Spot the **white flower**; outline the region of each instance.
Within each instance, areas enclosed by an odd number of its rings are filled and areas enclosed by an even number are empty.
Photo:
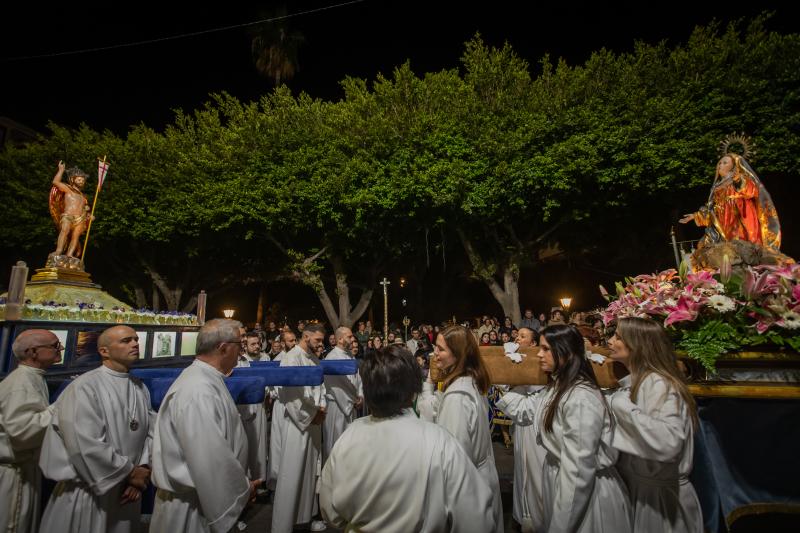
[[[800,329],[800,314],[792,311],[788,311],[782,314],[783,326],[788,329]]]
[[[664,305],[668,307],[676,307],[677,305],[677,301],[673,298],[668,298],[664,300]]]
[[[585,355],[586,355],[587,359],[588,359],[599,364],[603,364],[605,362],[606,358],[606,357],[601,354],[598,354],[593,352],[587,351]]]
[[[505,355],[515,363],[520,363],[522,362],[522,358],[521,354],[517,353],[506,353]]]
[[[714,295],[708,298],[707,305],[710,307],[721,313],[735,310],[735,302],[731,298],[721,295]]]

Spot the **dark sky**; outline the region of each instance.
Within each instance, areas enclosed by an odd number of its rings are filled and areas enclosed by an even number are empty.
[[[218,2],[210,9],[178,7],[167,1],[152,5],[129,2],[106,3],[104,9],[83,7],[72,1],[49,5],[20,1],[11,13],[6,2],[0,20],[3,43],[0,54],[0,114],[42,131],[48,120],[73,127],[83,121],[94,127],[124,133],[129,125],[141,122],[159,128],[171,120],[173,108],[194,109],[206,101],[209,92],[225,91],[249,101],[272,89],[267,81],[256,74],[251,60],[248,33],[244,28],[151,44],[104,51],[45,58],[8,60],[13,58],[122,44],[245,23],[266,18],[282,5],[291,13],[337,4],[345,0],[309,2]],[[456,67],[465,41],[479,31],[490,44],[500,45],[506,40],[533,65],[546,53],[565,57],[572,64],[583,62],[593,50],[605,47],[618,51],[631,50],[634,40],[685,42],[694,26],[713,20],[749,19],[766,9],[776,12],[768,27],[784,32],[800,31],[797,6],[780,6],[789,2],[754,2],[738,9],[733,2],[574,2],[498,1],[482,3],[403,0],[370,0],[289,19],[289,28],[301,32],[305,40],[300,50],[300,72],[289,86],[329,100],[340,96],[338,82],[347,75],[373,79],[378,72],[388,73],[407,59],[417,73]]]

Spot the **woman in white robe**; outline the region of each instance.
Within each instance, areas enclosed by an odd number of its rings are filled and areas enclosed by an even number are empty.
[[[537,427],[534,422],[534,414],[537,409],[539,393],[545,388],[541,385],[524,385],[511,388],[495,405],[513,422],[514,471],[512,517],[520,526],[523,533],[538,532],[544,531],[542,493],[542,471],[545,460],[546,452],[538,435]],[[534,331],[526,327],[521,327],[515,343],[505,344],[506,353],[514,353],[520,349],[535,346]]]
[[[623,363],[631,373],[620,381],[620,388],[610,397],[610,405],[617,421],[613,446],[621,452],[618,467],[628,487],[634,511],[634,530],[652,532],[682,532],[699,533],[703,531],[702,514],[697,496],[688,478],[693,464],[693,433],[697,425],[696,405],[677,366],[676,358],[670,342],[661,325],[649,319],[637,318],[624,318],[619,320],[615,333],[609,341],[612,358]]]
[[[430,378],[423,385],[423,391],[417,403],[421,418],[434,422],[446,429],[458,440],[494,494],[493,506],[495,531],[502,533],[504,529],[503,515],[499,481],[492,447],[488,416],[490,407],[486,395],[489,385],[488,374],[481,360],[477,342],[471,331],[459,324],[445,329],[436,337],[433,362],[445,376],[443,384],[444,392],[434,392],[434,385]]]
[[[625,486],[614,466],[618,455],[611,445],[613,437],[614,424],[589,362],[585,357],[582,337],[574,326],[552,325],[542,330],[539,353],[543,370],[551,374],[552,381],[540,399],[535,415],[535,421],[542,444],[547,451],[543,473],[544,530],[552,533],[567,532],[604,532],[625,533],[631,531],[630,515],[631,509]]]
[[[323,469],[320,484],[320,504],[325,520],[346,531],[392,533],[489,532],[495,529],[492,505],[493,497],[489,487],[453,436],[443,428],[417,418],[411,409],[414,394],[421,392],[421,372],[412,356],[405,347],[391,346],[386,349],[366,354],[360,369],[364,384],[365,401],[372,415],[357,420],[341,435]]]

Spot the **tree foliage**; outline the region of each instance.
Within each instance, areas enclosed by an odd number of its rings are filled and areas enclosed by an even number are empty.
[[[83,126],[74,131],[52,124],[49,134],[36,143],[0,154],[0,175],[6,185],[7,207],[0,215],[0,237],[6,250],[45,250],[55,235],[45,204],[57,160],[93,169],[97,155],[107,154],[113,166],[98,207],[89,254],[112,265],[132,295],[154,285],[170,307],[191,305],[188,295],[199,289],[287,277],[301,281],[317,292],[332,323],[351,324],[365,308],[385,268],[412,262],[424,252],[420,244],[432,230],[460,242],[477,278],[485,282],[507,314],[518,319],[520,272],[554,251],[573,257],[590,252],[626,230],[646,240],[648,226],[661,240],[675,220],[673,209],[692,210],[711,184],[718,141],[731,131],[745,131],[758,140],[757,168],[761,174],[797,175],[800,165],[800,36],[768,32],[763,17],[746,26],[698,27],[684,45],[636,43],[629,52],[597,51],[581,66],[545,57],[532,66],[509,46],[490,47],[478,35],[464,46],[462,68],[418,75],[406,63],[371,81],[349,78],[342,81],[343,99],[325,102],[280,86],[257,101],[244,103],[227,94],[213,95],[206,106],[190,113],[178,111],[173,122],[160,132],[139,124],[122,137]]]

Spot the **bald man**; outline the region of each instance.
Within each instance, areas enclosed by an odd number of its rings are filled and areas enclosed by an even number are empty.
[[[363,402],[363,385],[360,377],[357,373],[353,375],[329,375],[324,378],[328,410],[323,425],[323,455],[322,460],[324,464],[338,438],[357,417],[358,410]],[[339,327],[335,332],[336,345],[327,356],[326,360],[352,360],[351,344],[355,338],[350,328],[346,327]]]
[[[42,517],[41,532],[128,533],[140,529],[141,493],[150,481],[149,456],[154,414],[151,409],[149,392],[142,382],[128,374],[129,369],[139,358],[139,344],[136,332],[128,326],[115,326],[104,331],[98,338],[97,344],[102,363],[100,367],[82,375],[66,388],[55,404],[53,419],[45,437],[39,464],[45,476],[58,482]]]
[[[241,323],[227,318],[207,321],[199,330],[197,340],[197,356],[170,387],[161,405],[155,425],[153,464],[153,482],[158,489],[149,533],[226,533],[232,530],[246,504],[255,497],[260,480],[249,480],[247,473],[248,445],[244,425],[223,379],[235,368],[239,356]]]
[[[0,384],[0,495],[0,530],[24,533],[38,531],[40,508],[40,493],[41,479],[38,463],[41,444],[52,415],[47,387],[44,377],[45,369],[61,361],[62,347],[57,337],[50,331],[38,329],[29,329],[17,336],[12,346],[18,365]]]
[[[543,490],[543,482],[542,471],[547,451],[537,440],[538,429],[533,420],[533,413],[543,387],[538,385],[514,386],[496,405],[513,421],[514,443],[514,471],[512,515],[515,521],[520,524],[522,531],[543,531],[545,527],[542,521],[544,507],[542,498]],[[518,331],[516,342],[503,345],[508,352],[511,347],[513,352],[536,345],[534,329],[523,327]]]

